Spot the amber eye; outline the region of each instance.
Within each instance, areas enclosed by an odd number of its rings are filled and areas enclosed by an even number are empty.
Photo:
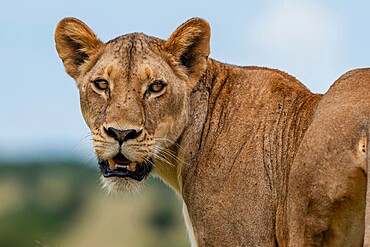
[[[105,91],[109,89],[109,84],[106,80],[102,79],[98,79],[93,81],[94,85],[98,90]]]
[[[163,81],[159,80],[154,81],[152,84],[149,85],[148,90],[149,92],[154,93],[158,93],[162,91],[165,87],[166,85]]]

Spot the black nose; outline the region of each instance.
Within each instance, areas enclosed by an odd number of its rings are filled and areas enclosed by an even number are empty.
[[[132,139],[134,139],[136,138],[141,134],[142,130],[136,131],[138,130],[132,129],[122,130],[110,127],[107,130],[104,126],[104,131],[105,131],[107,135],[113,138],[119,142],[121,146],[122,143]]]

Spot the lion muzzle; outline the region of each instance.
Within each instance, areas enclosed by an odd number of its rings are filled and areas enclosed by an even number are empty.
[[[152,161],[150,160],[146,162],[140,163],[127,159],[123,154],[119,153],[114,157],[107,160],[99,160],[100,169],[103,176],[107,178],[107,177],[111,177],[130,178],[135,180],[140,181],[146,177],[150,172],[152,168]]]

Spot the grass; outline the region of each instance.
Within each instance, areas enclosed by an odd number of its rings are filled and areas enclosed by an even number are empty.
[[[181,215],[181,202],[169,188],[157,179],[150,178],[145,189],[137,195],[130,196],[120,195],[108,195],[100,189],[98,170],[77,164],[65,163],[50,165],[34,163],[36,164],[0,164],[0,246],[22,247],[27,246],[106,246],[111,247],[118,246],[143,247],[147,246],[176,247],[188,246],[185,229]]]

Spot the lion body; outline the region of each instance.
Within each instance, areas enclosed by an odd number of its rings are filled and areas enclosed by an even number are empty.
[[[183,195],[185,202],[189,201],[188,208],[192,220],[194,224],[195,232],[202,235],[200,246],[215,246],[219,243],[225,243],[225,246],[272,246],[275,242],[275,230],[276,212],[279,205],[286,197],[288,173],[296,151],[312,119],[313,115],[321,96],[312,94],[296,80],[287,74],[273,70],[253,67],[241,68],[219,64],[212,61],[208,77],[215,78],[211,87],[213,91],[199,90],[205,103],[203,110],[197,105],[194,111],[207,112],[201,126],[202,134],[199,141],[190,145],[196,147],[194,160],[187,161],[190,165],[183,168]],[[232,237],[222,234],[228,228]],[[189,136],[195,136],[192,132]],[[187,144],[179,144],[183,147]],[[209,84],[211,80],[206,79]]]
[[[184,169],[182,176],[184,180],[182,194],[185,202],[189,201],[188,207],[195,231],[200,246],[236,246],[304,246],[310,243],[316,246],[362,246],[364,230],[364,215],[366,184],[366,159],[358,160],[360,150],[358,146],[362,138],[368,138],[368,133],[370,110],[369,94],[370,84],[370,70],[366,69],[349,72],[336,82],[329,92],[325,95],[312,94],[299,82],[287,74],[274,70],[252,67],[240,68],[216,63],[209,74],[210,78],[218,78],[213,81],[212,91],[204,90],[201,97],[206,108],[199,110],[199,101],[194,111],[207,112],[203,121],[201,138],[188,146],[196,146],[195,156]],[[289,235],[289,229],[296,229],[305,225],[301,222],[308,222],[301,235]],[[299,199],[305,199],[305,207],[295,207]],[[319,151],[312,151],[320,145],[327,145],[330,140],[331,146],[325,146]],[[328,197],[328,193],[333,193],[328,201],[320,202]],[[320,219],[323,210],[327,211],[324,219]],[[310,129],[317,124],[317,132]],[[298,212],[289,212],[293,207]],[[325,183],[320,189],[317,184]],[[189,136],[197,136],[190,131]],[[292,216],[299,218],[293,221]],[[303,243],[298,245],[298,239]],[[308,170],[302,173],[302,169]]]
[[[66,70],[76,81],[79,88],[83,115],[92,132],[95,150],[99,159],[108,159],[120,152],[131,160],[140,162],[150,156],[154,159],[153,173],[172,186],[183,199],[185,216],[191,236],[193,246],[361,246],[364,242],[368,150],[370,119],[370,69],[354,70],[341,77],[325,95],[313,94],[295,78],[278,70],[255,67],[240,67],[224,64],[208,58],[210,33],[208,23],[199,19],[191,20],[181,26],[165,41],[142,34],[125,35],[105,44],[101,43],[83,23],[75,19],[65,19],[58,25],[56,33],[57,50],[64,63]],[[124,142],[121,146],[104,133],[104,129],[112,126],[118,128],[138,128],[142,133],[137,139]],[[125,178],[104,178],[105,186],[115,189],[123,189],[141,184]],[[110,85],[109,91],[102,92],[90,85],[97,78],[104,78]],[[154,81],[166,81],[166,90],[156,94],[147,90]]]

